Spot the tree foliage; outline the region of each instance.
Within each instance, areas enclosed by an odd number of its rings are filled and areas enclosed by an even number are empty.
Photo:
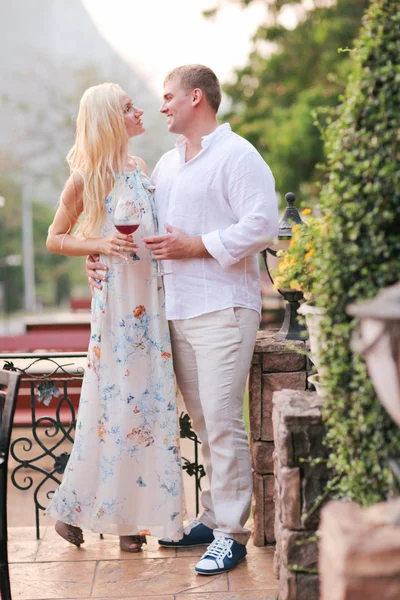
[[[0,177],[0,195],[5,199],[4,204],[0,208],[0,284],[3,289],[4,295],[3,299],[4,303],[4,310],[7,312],[21,308],[23,304],[23,275],[21,265],[17,265],[9,264],[9,257],[13,256],[22,258],[21,229],[21,206],[20,191],[16,183],[10,178]]]
[[[38,303],[45,306],[51,306],[60,304],[68,300],[73,286],[81,284],[87,287],[87,283],[84,269],[84,259],[75,259],[71,261],[66,257],[49,253],[46,248],[47,231],[54,215],[54,208],[40,202],[34,201],[32,211],[33,218],[34,254],[36,293]],[[5,198],[5,203],[0,209],[0,284],[3,284],[4,294],[4,306],[5,312],[14,312],[23,308],[24,304],[22,219],[22,188],[15,177],[2,175],[0,179],[0,195]],[[13,264],[12,257],[20,257],[20,264]]]
[[[373,297],[383,287],[393,284],[400,278],[400,140],[399,125],[400,103],[400,14],[398,0],[373,0],[363,22],[364,26],[352,57],[353,75],[338,110],[338,117],[326,130],[325,145],[329,178],[322,190],[321,203],[328,225],[318,264],[318,304],[327,309],[323,322],[323,342],[322,357],[325,369],[324,378],[329,390],[325,413],[328,430],[327,440],[332,450],[330,462],[339,480],[339,494],[365,504],[382,500],[393,491],[394,479],[387,465],[388,456],[399,454],[400,436],[398,430],[379,403],[368,376],[364,359],[352,350],[351,338],[356,322],[346,314],[346,305]]]
[[[323,145],[319,131],[314,122],[313,111],[321,107],[332,107],[337,104],[338,96],[344,89],[349,71],[349,53],[338,53],[339,49],[351,46],[359,31],[362,15],[368,4],[368,0],[338,0],[336,5],[326,6],[327,2],[315,1],[311,9],[303,12],[295,29],[290,31],[280,23],[281,10],[289,5],[300,7],[300,2],[283,0],[266,1],[269,11],[270,22],[261,26],[254,39],[254,47],[245,67],[236,71],[236,82],[224,85],[224,90],[231,102],[231,108],[225,117],[230,120],[234,130],[254,144],[271,167],[276,179],[278,189],[282,194],[290,190],[300,192],[307,201],[316,197],[322,176],[316,165],[323,160]],[[242,0],[241,4],[248,5],[251,1]]]

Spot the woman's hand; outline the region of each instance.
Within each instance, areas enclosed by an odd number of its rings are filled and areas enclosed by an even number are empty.
[[[119,257],[125,260],[129,260],[127,254],[135,251],[139,247],[134,243],[132,235],[126,235],[116,231],[108,237],[99,239],[99,253],[114,256]]]

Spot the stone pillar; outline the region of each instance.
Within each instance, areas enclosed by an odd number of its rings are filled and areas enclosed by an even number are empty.
[[[400,498],[387,502],[377,504],[366,510],[353,503],[341,501],[331,501],[323,508],[320,529],[320,558],[321,600],[399,600],[400,593]]]
[[[258,332],[250,373],[249,386],[250,441],[252,460],[254,489],[252,510],[254,518],[254,543],[257,547],[275,542],[274,526],[275,515],[274,496],[274,474],[273,461],[274,439],[272,423],[272,398],[274,391],[289,388],[299,390],[306,390],[306,360],[304,355],[296,353],[295,349],[305,350],[305,342],[286,342],[275,341],[272,337],[274,331],[263,330]]]
[[[324,497],[328,475],[326,460],[328,452],[323,443],[325,432],[321,415],[322,399],[314,392],[303,392],[291,390],[284,390],[273,394],[273,425],[275,444],[274,460],[275,474],[275,526],[276,548],[274,560],[274,571],[280,582],[279,600],[319,600],[319,583],[317,571],[318,553],[316,533],[319,524],[320,510],[318,499]]]

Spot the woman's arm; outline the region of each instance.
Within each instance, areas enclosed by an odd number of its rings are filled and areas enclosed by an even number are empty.
[[[56,212],[53,222],[49,228],[46,244],[48,250],[53,253],[69,256],[82,256],[92,254],[107,254],[127,258],[126,254],[133,251],[138,247],[133,242],[132,236],[119,233],[117,230],[108,237],[87,239],[74,236],[72,232],[83,209],[83,178],[77,174],[73,174],[67,181],[60,199],[60,204]]]

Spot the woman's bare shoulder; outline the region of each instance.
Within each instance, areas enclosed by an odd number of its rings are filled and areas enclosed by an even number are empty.
[[[82,192],[84,187],[84,179],[81,173],[77,172],[73,172],[68,180],[75,186],[76,190]]]
[[[145,162],[142,158],[135,156],[132,157],[132,158],[144,173],[148,175],[148,170],[147,166]]]
[[[70,175],[65,184],[63,191],[61,195],[62,202],[67,205],[70,204],[76,204],[80,205],[82,200],[84,185],[84,178],[79,172],[75,172]]]

